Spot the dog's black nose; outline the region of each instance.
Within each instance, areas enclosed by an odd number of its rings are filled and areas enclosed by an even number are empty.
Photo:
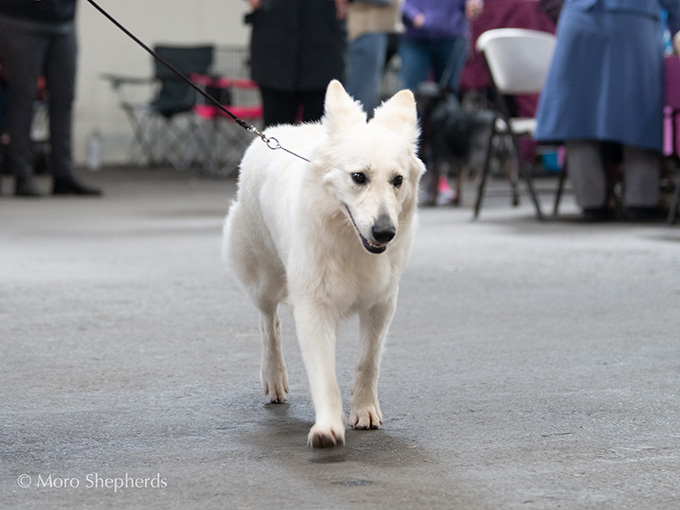
[[[373,237],[377,242],[382,243],[387,243],[393,239],[396,233],[396,229],[390,219],[386,216],[380,216],[374,224],[372,228],[372,233]]]

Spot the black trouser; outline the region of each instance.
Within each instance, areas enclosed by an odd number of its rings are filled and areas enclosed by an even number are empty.
[[[265,127],[280,124],[293,124],[300,120],[304,122],[320,121],[324,111],[325,90],[315,90],[290,92],[277,90],[268,88],[260,88],[262,99],[264,114],[264,121]]]
[[[53,27],[43,24],[36,24],[22,20],[16,22],[11,18],[2,15],[0,19],[0,57],[8,74],[10,99],[9,132],[11,137],[9,156],[11,167],[17,179],[33,176],[33,154],[31,136],[31,128],[37,91],[37,81],[40,76],[45,76],[48,98],[52,171],[55,178],[72,178],[72,106],[74,99],[76,68],[77,42],[74,22]]]

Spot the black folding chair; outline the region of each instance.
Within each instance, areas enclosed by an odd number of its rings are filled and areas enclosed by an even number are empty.
[[[156,165],[168,162],[177,170],[187,170],[191,164],[194,154],[186,150],[189,138],[188,132],[191,128],[191,121],[183,114],[191,114],[196,100],[196,92],[187,84],[154,58],[154,76],[150,78],[127,77],[108,74],[103,77],[111,81],[113,87],[120,96],[122,108],[125,112],[133,128],[134,136],[130,152],[130,162],[135,161],[135,152],[141,153],[143,164]],[[158,45],[154,47],[154,51],[187,77],[194,73],[207,74],[212,66],[214,49],[213,45],[185,46]],[[129,85],[156,85],[157,92],[151,100],[146,102],[136,102],[127,100],[125,86]]]

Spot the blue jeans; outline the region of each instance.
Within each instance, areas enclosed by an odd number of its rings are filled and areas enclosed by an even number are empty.
[[[355,99],[361,102],[369,116],[372,116],[372,112],[380,104],[380,88],[382,73],[384,67],[387,49],[388,37],[386,33],[371,33],[362,35],[350,42],[346,84],[347,92]]]
[[[468,48],[468,42],[463,36],[436,41],[401,39],[399,45],[399,53],[401,60],[401,69],[400,78],[404,87],[413,90],[421,83],[427,81],[430,77],[430,71],[435,82],[440,83],[445,73],[448,77],[443,85],[455,93],[459,91],[460,80],[465,62]]]

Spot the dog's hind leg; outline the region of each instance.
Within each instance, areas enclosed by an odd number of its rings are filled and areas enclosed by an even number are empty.
[[[287,372],[283,357],[281,343],[281,328],[277,310],[278,302],[260,299],[258,305],[260,312],[260,326],[263,342],[263,352],[261,378],[264,392],[271,403],[282,403],[286,401],[288,390]]]
[[[316,416],[315,423],[308,434],[308,444],[315,448],[323,448],[343,446],[345,439],[345,417],[342,411],[341,395],[336,376],[335,357],[336,331],[339,319],[315,304],[298,302],[293,305],[298,339],[308,377]]]
[[[352,392],[349,424],[356,429],[374,429],[379,427],[382,422],[382,416],[378,400],[377,387],[381,355],[384,342],[396,305],[396,293],[392,298],[360,313],[361,351],[355,372],[355,377]]]
[[[288,390],[287,372],[283,357],[281,341],[281,326],[278,313],[278,305],[286,298],[286,280],[285,273],[282,267],[276,268],[275,264],[270,264],[266,268],[260,267],[257,273],[254,284],[249,289],[260,314],[259,324],[263,342],[263,352],[261,372],[261,380],[265,394],[271,403],[282,403],[286,401]]]
[[[273,252],[267,250],[267,246],[262,241],[263,236],[254,235],[239,204],[235,204],[225,225],[225,234],[227,253],[236,274],[259,311],[260,318],[259,322],[263,343],[263,351],[261,379],[265,394],[271,403],[280,403],[286,400],[288,389],[287,375],[281,347],[281,329],[278,314],[278,304],[285,298],[286,290],[285,270]]]

